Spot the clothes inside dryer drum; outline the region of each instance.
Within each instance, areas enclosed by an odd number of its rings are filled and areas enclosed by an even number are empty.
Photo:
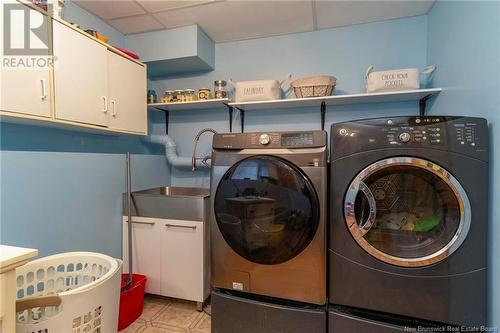
[[[455,236],[460,224],[460,207],[455,193],[442,179],[431,172],[421,168],[409,166],[392,166],[375,172],[363,180],[370,190],[375,200],[376,214],[375,221],[369,231],[364,235],[364,239],[372,246],[380,251],[389,255],[401,258],[416,258],[431,255],[445,247]],[[364,220],[369,206],[367,198],[361,191],[356,199],[354,208],[360,222]]]
[[[215,196],[214,209],[218,226],[225,240],[232,249],[246,259],[259,264],[277,264],[290,260],[304,250],[315,236],[319,221],[319,208],[318,199],[312,185],[305,175],[297,167],[283,159],[271,156],[254,156],[241,161],[228,170],[220,182]]]

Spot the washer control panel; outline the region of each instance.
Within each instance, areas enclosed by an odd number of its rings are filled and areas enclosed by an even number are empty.
[[[327,136],[325,131],[298,131],[296,132],[266,132],[244,133],[238,133],[216,134],[214,137],[213,148],[226,149],[243,149],[247,148],[256,149],[277,149],[308,148],[322,147],[326,145]]]

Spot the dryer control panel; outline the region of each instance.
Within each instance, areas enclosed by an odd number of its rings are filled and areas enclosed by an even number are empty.
[[[415,117],[397,117],[370,119],[336,124],[332,125],[332,146],[334,150],[338,148],[356,151],[370,150],[387,147],[404,148],[432,148],[458,152],[469,155],[482,154],[487,152],[488,144],[488,132],[486,120],[481,118],[440,116],[419,116]]]

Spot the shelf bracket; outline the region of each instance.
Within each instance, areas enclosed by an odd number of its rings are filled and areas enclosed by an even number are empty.
[[[154,108],[165,113],[165,134],[168,135],[169,123],[169,110],[165,108],[166,109],[158,107],[155,106]]]
[[[228,107],[229,113],[229,124],[230,132],[232,132],[233,114],[234,108],[235,108],[239,111],[240,117],[241,129],[241,133],[244,133],[244,128],[245,114],[245,110],[240,108],[236,106],[231,106],[225,103],[223,104]]]
[[[421,116],[425,116],[426,112],[426,108],[428,99],[433,95],[430,94],[423,97],[419,100],[419,115]]]
[[[168,135],[169,131],[169,111],[166,109],[164,110],[165,114],[165,134]]]
[[[244,133],[244,128],[245,114],[245,110],[241,108],[237,107],[234,108],[238,109],[240,116],[241,129],[241,133]]]
[[[326,104],[323,100],[321,103],[320,111],[321,121],[321,130],[324,130],[325,124],[326,108]]]
[[[222,103],[228,108],[229,122],[229,132],[232,133],[233,123],[233,114],[234,108],[228,104],[226,103]]]
[[[233,107],[230,106],[229,109],[229,128],[231,133],[232,133],[233,117]]]

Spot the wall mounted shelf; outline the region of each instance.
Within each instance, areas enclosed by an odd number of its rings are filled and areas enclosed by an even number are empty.
[[[415,101],[419,102],[419,112],[421,116],[425,115],[426,105],[427,100],[432,96],[440,93],[443,88],[433,88],[429,89],[422,89],[373,93],[366,93],[326,96],[324,97],[302,98],[294,98],[266,101],[244,102],[235,102],[229,103],[228,99],[216,99],[179,103],[160,103],[148,104],[148,109],[156,109],[166,112],[167,134],[168,132],[168,111],[208,110],[228,108],[229,112],[230,131],[232,132],[233,109],[237,109],[240,111],[241,131],[244,132],[244,115],[246,111],[305,108],[320,108],[321,122],[322,129],[324,129],[325,116],[327,106],[378,103],[385,103]]]
[[[148,110],[154,110],[161,111],[165,112],[165,124],[166,134],[168,134],[169,120],[169,115],[170,111],[182,111],[205,110],[215,110],[226,109],[229,101],[226,97],[223,99],[219,99],[199,100],[188,102],[164,103],[151,103],[147,105]],[[232,130],[232,108],[230,108],[230,130]]]
[[[401,91],[396,91],[373,93],[366,93],[326,96],[324,97],[302,98],[286,99],[266,101],[231,103],[228,104],[231,114],[231,107],[240,110],[241,115],[242,133],[244,129],[244,111],[250,111],[276,109],[309,108],[319,107],[321,118],[321,128],[324,129],[326,110],[327,106],[359,104],[382,103],[394,102],[415,101],[419,102],[419,112],[421,116],[425,115],[426,103],[430,97],[441,92],[442,88],[434,88],[430,89],[421,89]]]
[[[389,102],[416,101],[431,95],[441,92],[442,88],[434,88],[432,89],[423,89],[403,91],[372,93],[366,93],[342,95],[337,95],[321,97],[286,99],[267,101],[257,102],[229,103],[229,105],[247,111],[269,109],[311,108],[319,106],[324,101],[326,106],[340,105],[359,104],[380,103]]]
[[[220,99],[198,100],[190,102],[164,103],[156,103],[148,104],[148,110],[155,110],[166,111],[164,110],[173,111],[182,111],[199,110],[203,110],[226,109],[226,104],[230,101],[226,98],[224,99]]]

